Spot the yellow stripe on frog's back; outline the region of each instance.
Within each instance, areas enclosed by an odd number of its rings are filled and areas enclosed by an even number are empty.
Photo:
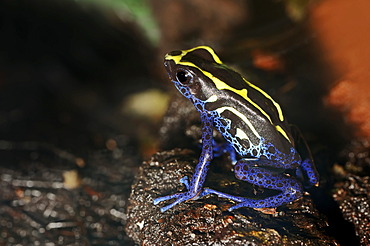
[[[195,50],[200,49],[204,49],[208,51],[212,56],[214,61],[219,64],[223,64],[213,49],[207,46],[199,46],[194,48],[186,50],[182,50],[180,55],[171,55],[167,54],[165,57],[165,60],[172,60],[179,65],[188,66],[196,68],[202,72],[206,76],[213,81],[217,89],[222,90],[224,89],[232,91],[239,95],[250,103],[256,108],[268,119],[271,124],[275,126],[276,130],[280,132],[289,142],[291,142],[285,131],[278,125],[274,125],[272,121],[270,116],[256,103],[247,96],[248,92],[246,88],[240,89],[236,89],[232,87],[223,81],[216,77],[211,73],[202,69],[193,63],[185,61],[181,61],[184,56],[189,53]],[[271,101],[275,107],[278,113],[280,121],[284,121],[284,119],[280,105],[272,99],[272,97],[255,85],[251,83],[242,77],[246,84],[259,92],[265,97]]]

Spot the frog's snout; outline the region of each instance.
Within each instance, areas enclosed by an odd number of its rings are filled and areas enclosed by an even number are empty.
[[[171,80],[175,80],[174,73],[174,69],[172,68],[176,67],[173,65],[175,65],[174,61],[170,60],[165,60],[164,63],[165,68]]]

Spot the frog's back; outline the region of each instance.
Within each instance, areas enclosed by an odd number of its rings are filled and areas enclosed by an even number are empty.
[[[196,75],[197,81],[200,85],[196,89],[197,93],[196,97],[202,100],[207,99],[205,105],[205,110],[215,113],[220,118],[215,119],[216,126],[226,139],[230,142],[236,138],[246,148],[251,145],[258,146],[261,142],[270,143],[276,148],[282,152],[290,151],[290,148],[294,145],[289,126],[284,117],[280,106],[268,94],[258,87],[248,81],[239,74],[221,62],[221,61],[211,48],[205,46],[201,46],[189,50],[181,51],[176,51],[168,54],[166,58],[174,61],[177,65],[187,69],[191,69]]]
[[[206,108],[211,111],[217,111],[224,119],[228,119],[231,124],[230,130],[232,135],[241,136],[255,144],[259,142],[261,138],[272,144],[278,149],[284,152],[289,150],[294,144],[290,131],[290,127],[285,118],[280,107],[268,94],[258,87],[246,80],[241,75],[222,64],[215,64],[211,67],[208,63],[208,67],[204,67],[204,70],[209,72],[214,76],[211,80],[218,90],[217,97],[217,101],[212,104],[207,104]],[[239,135],[236,131],[239,131]]]

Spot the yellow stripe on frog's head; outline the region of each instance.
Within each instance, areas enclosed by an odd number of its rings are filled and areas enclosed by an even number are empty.
[[[213,74],[209,72],[204,70],[198,66],[191,62],[187,61],[182,61],[182,58],[191,52],[196,50],[203,49],[207,51],[211,56],[214,62],[218,64],[223,64],[222,62],[213,49],[207,46],[198,46],[191,49],[185,50],[180,50],[168,53],[165,57],[165,60],[171,60],[175,62],[175,64],[197,68],[203,74],[211,80],[215,85],[217,89],[222,90],[226,89],[234,92],[242,97],[250,103],[255,107],[269,120],[271,124],[275,126],[276,130],[282,134],[290,143],[291,141],[286,132],[278,125],[273,124],[271,118],[258,104],[248,97],[248,92],[246,88],[241,89],[237,89],[232,87],[227,83],[214,76]],[[264,97],[272,102],[276,109],[280,121],[283,122],[284,118],[280,105],[272,99],[272,97],[255,85],[243,78],[246,84],[254,89],[264,96]]]
[[[215,63],[222,64],[222,62],[220,59],[211,47],[207,46],[198,46],[191,49],[186,50],[176,51],[177,52],[181,52],[180,54],[176,55],[166,54],[165,59],[166,60],[173,60],[176,64],[180,64],[181,59],[186,55],[191,52],[195,50],[203,49],[207,51],[212,57],[215,62]],[[184,65],[182,62],[181,64]]]

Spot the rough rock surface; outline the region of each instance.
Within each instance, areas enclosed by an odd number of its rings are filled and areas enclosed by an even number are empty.
[[[74,155],[56,148],[41,148],[36,143],[19,145],[22,149],[0,150],[1,163],[0,167],[0,245],[133,245],[133,243],[122,231],[127,218],[125,211],[131,183],[135,172],[134,163],[138,162],[137,158],[129,153],[130,147],[123,141],[116,139],[118,147],[113,151],[107,150],[97,151],[86,160],[89,164],[77,165]],[[24,146],[35,146],[32,151]],[[4,148],[4,140],[0,145]]]
[[[344,218],[354,226],[356,234],[360,241],[361,245],[370,245],[370,179],[369,175],[370,165],[370,152],[369,141],[365,140],[358,140],[352,142],[343,152],[343,156],[345,159],[344,167],[338,165],[334,167],[339,181],[335,185],[335,190],[333,197],[338,204]]]
[[[165,195],[183,191],[187,188],[179,182],[180,178],[187,175],[191,176],[197,160],[196,156],[192,151],[176,149],[175,150],[158,153],[142,165],[134,183],[129,201],[128,210],[129,219],[126,225],[126,233],[139,245],[286,245],[335,245],[335,240],[325,235],[326,222],[324,217],[312,206],[312,202],[308,195],[290,204],[280,207],[275,211],[268,210],[260,211],[249,208],[242,208],[232,212],[226,211],[234,202],[210,194],[202,199],[184,202],[161,214],[159,208],[169,202],[164,202],[157,205],[153,205],[153,199]],[[233,177],[233,173],[225,171],[229,167],[224,164],[226,160],[221,158],[212,163],[214,168],[210,170],[206,185],[219,190],[227,190],[227,192],[240,192],[244,194],[259,196],[263,195],[263,190],[255,189],[250,185],[238,181]]]

